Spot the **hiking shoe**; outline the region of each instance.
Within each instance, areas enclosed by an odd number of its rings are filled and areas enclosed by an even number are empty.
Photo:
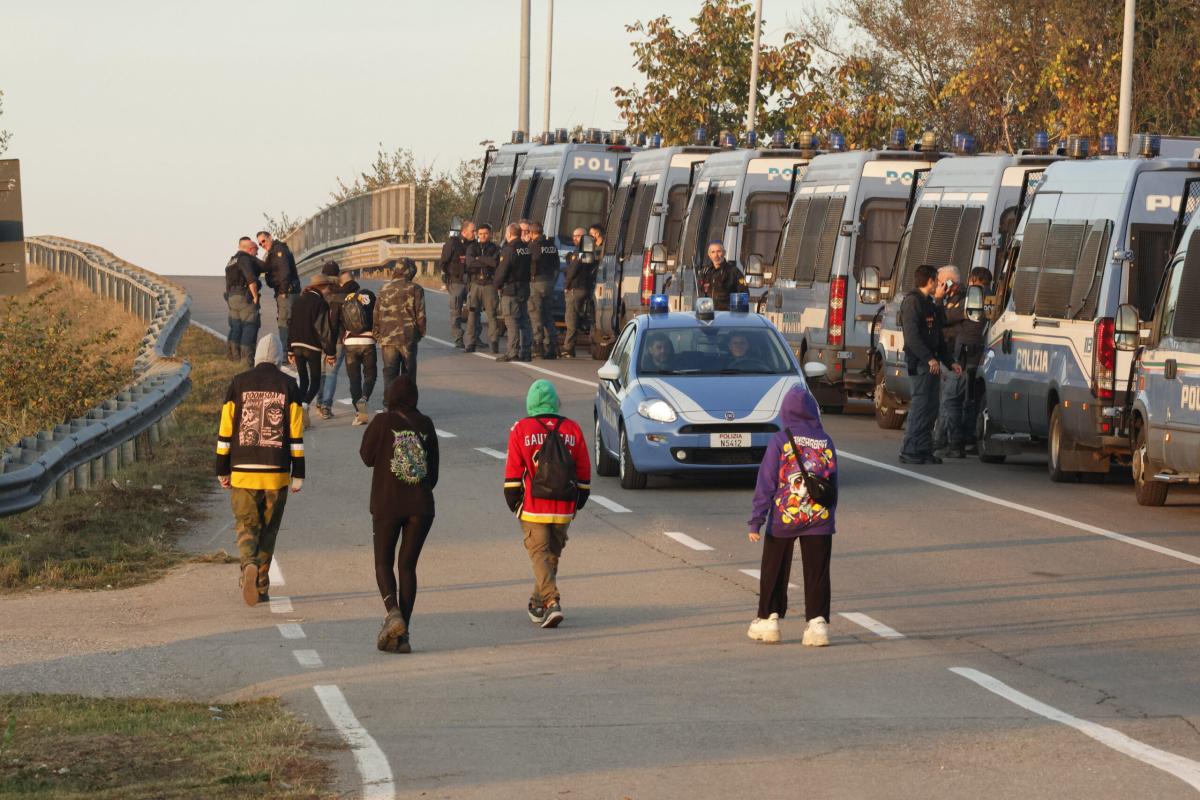
[[[506,354],[498,356],[495,360],[497,362],[508,362],[521,360],[519,358],[510,356]]]
[[[560,358],[567,359],[574,359],[576,355],[572,352],[568,351],[564,351],[560,354]]]
[[[243,566],[241,575],[240,584],[243,599],[247,606],[254,607],[258,602],[258,591],[257,587],[258,571],[256,564],[251,563]]]
[[[369,420],[368,414],[369,408],[366,400],[360,400],[354,404],[356,412],[352,425],[359,426],[367,424]]]
[[[395,652],[401,637],[407,638],[407,626],[399,609],[397,608],[389,611],[382,625],[377,638],[377,646],[380,651],[389,652]]]
[[[772,613],[767,619],[755,618],[750,625],[747,634],[750,639],[767,643],[780,643],[781,636],[778,613]]]
[[[269,592],[267,591],[259,591],[257,601],[259,604],[266,603],[270,602]]]
[[[527,613],[530,620],[533,624],[540,625],[545,621],[545,608],[541,605],[530,601],[527,607]]]
[[[463,350],[467,353],[472,353],[476,352],[476,346],[465,346]]]
[[[327,406],[319,406],[318,409],[321,419],[326,420],[332,419],[334,415],[331,408]]]
[[[803,636],[802,642],[803,646],[824,647],[829,645],[828,627],[827,622],[824,617],[818,617],[808,621],[806,629]]]
[[[465,345],[464,342],[458,341],[460,342],[455,342],[454,347],[457,349],[465,349]]]
[[[962,448],[948,447],[934,452],[934,456],[944,459],[963,459],[967,456]]]
[[[515,359],[516,360],[522,362],[528,363],[532,361],[532,357],[528,355]]]
[[[394,648],[390,651],[399,654],[408,654],[412,652],[409,634],[405,633],[398,638]]]
[[[565,619],[561,609],[559,602],[555,601],[544,608],[544,619],[541,623],[541,628],[555,628]]]

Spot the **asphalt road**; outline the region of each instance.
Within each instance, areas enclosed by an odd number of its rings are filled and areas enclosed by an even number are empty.
[[[753,644],[744,633],[755,609],[759,549],[745,538],[751,482],[652,480],[644,492],[623,492],[615,479],[595,478],[594,497],[572,526],[559,577],[567,621],[554,632],[531,627],[523,612],[531,578],[518,527],[501,500],[502,463],[480,447],[501,452],[532,378],[552,378],[569,414],[589,432],[596,363],[586,359],[508,366],[437,343],[449,339],[445,296],[429,292],[430,337],[421,348],[421,407],[444,433],[437,519],[422,559],[410,657],[380,654],[373,645],[383,609],[373,585],[368,507],[369,475],[356,456],[360,436],[347,405],[307,433],[308,481],[289,505],[277,553],[284,581],[273,609],[238,607],[235,566],[221,567],[227,589],[206,613],[239,620],[240,627],[165,644],[172,664],[191,663],[189,690],[225,698],[277,694],[321,727],[349,733],[357,748],[339,763],[346,788],[370,797],[1031,797],[1186,797],[1200,790],[1200,694],[1198,690],[1200,555],[1196,493],[1175,492],[1165,509],[1140,509],[1127,482],[1057,486],[1046,479],[1044,459],[1032,455],[995,467],[972,460],[907,469],[896,463],[900,433],[881,431],[865,412],[825,419],[842,453],[839,525],[833,556],[833,647],[801,647],[803,593],[795,591],[781,646]],[[224,330],[219,278],[181,278],[193,296],[193,320]],[[218,530],[228,514],[217,505],[217,518],[191,537],[197,548],[233,537]],[[142,668],[147,686],[158,686],[153,668]],[[694,550],[687,536],[712,549]]]

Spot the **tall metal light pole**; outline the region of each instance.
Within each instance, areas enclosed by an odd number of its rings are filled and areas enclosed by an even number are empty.
[[[519,108],[518,129],[525,133],[528,139],[530,124],[529,94],[530,80],[530,12],[531,0],[521,0],[520,56],[519,75]]]
[[[545,90],[542,132],[550,132],[551,88],[552,62],[554,18],[554,0],[547,0],[548,11],[547,26],[546,60],[545,77]]]
[[[1130,138],[1132,119],[1132,96],[1135,26],[1135,0],[1125,0],[1119,105],[1119,113],[1117,139],[1117,150],[1120,155],[1127,156],[1130,151]]]
[[[757,90],[762,10],[762,0],[756,0],[755,7],[753,44],[746,129],[747,133],[755,129],[755,125],[757,98]]]

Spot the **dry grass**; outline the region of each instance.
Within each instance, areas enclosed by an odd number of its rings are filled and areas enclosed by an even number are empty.
[[[217,707],[205,703],[136,699],[89,698],[71,695],[0,695],[0,795],[61,800],[162,800],[177,798],[293,800],[332,798],[333,767],[325,756],[340,745],[319,737],[311,727],[283,710],[274,698]]]

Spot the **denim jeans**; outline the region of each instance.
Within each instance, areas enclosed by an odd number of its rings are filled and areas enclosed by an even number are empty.
[[[385,392],[388,385],[402,373],[408,376],[416,382],[417,358],[418,343],[413,343],[401,346],[381,346],[382,354],[382,374]]]
[[[557,333],[551,309],[551,305],[554,293],[554,282],[539,280],[531,283],[528,304],[528,316],[530,321],[532,338],[532,351],[537,354],[556,355],[558,350]]]
[[[252,351],[256,346],[260,323],[259,309],[243,294],[232,294],[227,297],[229,331],[228,342],[233,345],[248,348]]]
[[[585,322],[586,307],[590,292],[586,289],[568,289],[565,294],[566,305],[565,310],[566,336],[563,350],[574,355],[578,334],[578,329],[581,323]]]
[[[941,375],[939,413],[934,435],[934,446],[945,444],[954,449],[961,449],[964,442],[964,417],[967,374],[956,374],[951,370],[943,369]]]
[[[359,400],[369,400],[375,386],[377,375],[377,353],[375,345],[349,345],[344,348],[345,352],[345,365],[350,385],[351,399],[356,405]]]
[[[905,434],[901,450],[901,455],[914,458],[921,458],[931,456],[933,451],[932,431],[938,415],[939,397],[939,376],[930,373],[927,365],[921,364],[917,375],[909,375],[912,389],[910,407],[907,417]]]
[[[320,400],[320,404],[326,407],[332,407],[336,390],[338,372],[343,366],[345,354],[343,345],[339,343],[337,347],[335,364],[331,365],[323,362],[322,369]]]

